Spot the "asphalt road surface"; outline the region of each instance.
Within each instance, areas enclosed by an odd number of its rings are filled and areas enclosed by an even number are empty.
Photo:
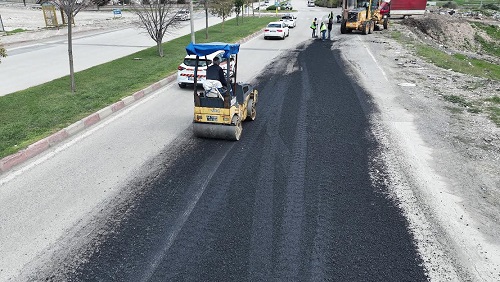
[[[244,123],[242,140],[235,142],[194,138],[189,130],[151,162],[144,176],[126,184],[134,199],[121,203],[107,223],[106,231],[82,253],[56,268],[51,277],[64,277],[69,281],[426,281],[426,275],[405,219],[395,203],[387,197],[387,186],[373,180],[373,159],[378,153],[378,146],[370,132],[369,116],[372,111],[370,100],[343,71],[337,52],[330,50],[332,43],[317,40],[311,44],[301,44],[281,57],[256,79],[256,88],[260,91],[256,121]]]

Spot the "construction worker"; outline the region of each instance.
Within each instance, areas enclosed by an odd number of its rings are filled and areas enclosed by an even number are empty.
[[[330,41],[331,37],[331,33],[333,26],[333,18],[330,18],[328,22],[327,29],[328,27],[328,38]]]
[[[227,82],[224,73],[223,69],[219,66],[220,62],[220,61],[219,57],[215,57],[213,60],[213,64],[208,67],[206,71],[206,79],[209,80],[216,80],[220,81],[223,86],[227,88]]]
[[[325,35],[327,28],[324,22],[321,22],[320,30],[321,34],[322,41],[325,41]]]
[[[331,18],[333,21],[333,12],[331,11],[328,16],[329,21]]]
[[[315,38],[316,36],[317,20],[317,18],[314,18],[313,22],[312,22],[310,27],[312,30],[312,38]]]

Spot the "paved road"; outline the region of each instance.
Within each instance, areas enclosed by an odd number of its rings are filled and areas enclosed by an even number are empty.
[[[78,235],[72,233],[93,218],[94,214],[103,214],[103,205],[116,198],[126,198],[127,183],[134,179],[141,179],[141,173],[150,160],[161,153],[166,148],[176,144],[178,139],[189,138],[193,103],[191,91],[187,89],[180,89],[175,83],[159,90],[93,127],[71,138],[11,171],[0,176],[0,221],[2,225],[0,232],[0,243],[2,255],[0,259],[0,280],[19,275],[21,271],[31,273],[31,267],[35,267],[53,254],[68,248],[65,244],[76,244]],[[238,81],[250,81],[265,69],[278,55],[302,42],[309,40],[308,17],[299,15],[299,23],[301,27],[293,31],[291,36],[284,41],[278,40],[264,41],[260,36],[243,45],[239,59],[240,67],[238,71]],[[65,238],[72,238],[71,242],[65,242]]]
[[[426,281],[426,277],[405,220],[395,203],[387,198],[387,187],[382,183],[374,184],[371,180],[371,160],[377,153],[377,145],[370,133],[368,96],[363,93],[357,94],[338,59],[338,52],[330,50],[331,43],[317,41],[309,45],[305,43],[282,57],[256,80],[256,85],[262,94],[258,107],[258,119],[245,125],[242,141],[232,142],[188,138],[160,154],[155,162],[163,167],[143,176],[147,181],[134,182],[132,190],[138,191],[135,200],[126,205],[127,214],[115,214],[113,233],[101,240],[97,251],[83,264],[71,269],[70,281],[259,281]],[[168,157],[174,152],[178,154],[174,160]]]
[[[412,282],[425,278],[403,218],[393,203],[386,199],[384,185],[373,186],[369,177],[369,158],[377,146],[367,132],[369,108],[364,95],[356,96],[355,82],[349,82],[337,62],[337,52],[330,51],[329,44],[310,40],[309,20],[326,12],[318,7],[299,14],[298,26],[285,41],[256,38],[242,45],[237,80],[253,82],[261,93],[257,122],[246,124],[241,142],[228,142],[193,138],[190,127],[192,116],[192,95],[190,89],[180,89],[174,84],[166,87],[5,175],[0,177],[0,247],[0,280],[16,277],[37,277],[65,275],[74,279],[161,280],[163,276],[195,278],[201,277],[257,280],[268,277],[290,281],[317,280],[334,276],[342,280],[388,280],[409,277]],[[74,257],[80,262],[90,260],[85,264],[72,264]],[[335,83],[325,83],[333,78]]]

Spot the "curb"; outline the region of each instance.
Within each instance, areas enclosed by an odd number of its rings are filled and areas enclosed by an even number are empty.
[[[117,112],[141,99],[146,96],[162,88],[176,79],[176,74],[173,74],[131,95],[124,98],[119,101],[96,112],[43,139],[38,141],[24,149],[18,152],[0,159],[0,175],[18,165],[54,146],[68,138],[95,124],[116,112]],[[242,44],[256,37],[261,34],[261,30],[238,41],[237,43]]]
[[[95,124],[104,119],[112,114],[121,110],[127,106],[132,104],[139,100],[172,82],[176,79],[176,74],[173,74],[145,88],[131,95],[124,98],[119,101],[96,112],[43,139],[36,142],[30,145],[25,149],[1,159],[0,160],[0,174],[5,172],[20,164],[54,146],[66,139]]]

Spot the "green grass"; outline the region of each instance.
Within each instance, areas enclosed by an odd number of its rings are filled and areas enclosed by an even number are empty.
[[[469,58],[461,54],[455,54],[451,55],[426,45],[416,45],[417,55],[427,59],[427,60],[440,67],[446,69],[451,69],[458,72],[475,76],[497,80],[500,80],[500,66],[483,60]]]
[[[466,100],[462,97],[454,95],[444,95],[443,97],[446,101],[454,103],[464,108],[469,112],[474,113],[480,113],[481,111],[481,109],[473,104],[473,103]]]
[[[6,31],[6,35],[12,35],[17,33],[29,31],[21,28],[16,28],[18,29],[15,29],[11,31]]]
[[[190,34],[177,39],[164,43],[165,56],[161,59],[157,54],[156,46],[122,58],[79,72],[75,74],[76,88],[76,94],[71,94],[69,76],[57,79],[50,82],[21,91],[0,97],[0,158],[4,157],[25,148],[29,145],[63,128],[156,82],[174,73],[185,55],[185,47],[190,41]],[[235,18],[225,22],[223,33],[220,24],[209,28],[209,39],[205,39],[205,30],[196,33],[196,43],[213,42],[235,42],[257,31],[276,18],[272,17],[245,17],[237,26]],[[140,57],[142,60],[133,60]]]
[[[489,25],[476,22],[470,22],[473,26],[484,31],[493,41],[488,41],[478,34],[475,35],[475,40],[480,43],[483,50],[487,53],[494,56],[500,57],[500,27],[493,25]]]
[[[500,126],[500,97],[496,96],[471,102],[462,97],[454,95],[444,95],[443,98],[447,101],[455,104],[459,107],[445,107],[453,113],[460,113],[463,109],[471,113],[477,113],[486,112],[491,120],[498,126]]]
[[[443,98],[447,101],[457,104],[463,107],[468,107],[472,106],[472,103],[468,102],[463,98],[455,95],[444,95]]]
[[[447,3],[449,2],[453,2],[457,4],[459,6],[463,8],[466,7],[471,7],[478,8],[481,6],[481,2],[483,6],[486,4],[490,3],[494,4],[498,4],[498,0],[455,0],[453,1],[435,1],[437,2],[437,6],[442,6]]]
[[[487,110],[489,114],[489,118],[498,126],[500,126],[500,96],[494,96],[485,100],[488,104]]]
[[[485,31],[492,39],[496,41],[500,41],[500,27],[499,27],[495,25],[490,25],[477,22],[470,22],[477,27]]]

